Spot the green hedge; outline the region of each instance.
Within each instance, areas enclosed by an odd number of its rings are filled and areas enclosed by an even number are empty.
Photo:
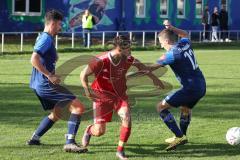
[[[221,50],[227,50],[229,49],[240,50],[240,42],[233,42],[229,43],[225,42],[218,42],[214,43],[193,43],[193,49],[200,49],[205,50],[203,49]],[[101,45],[91,46],[89,49],[81,46],[74,48],[72,48],[68,45],[60,45],[58,51],[60,53],[79,52],[99,52],[109,50],[113,47],[112,46],[102,47]],[[4,53],[1,53],[0,51],[0,54],[32,54],[33,44],[24,44],[23,48],[23,52],[20,52],[20,45],[16,43],[16,44],[10,43],[12,44],[5,44],[4,49]],[[158,50],[162,48],[158,45],[159,46],[145,46],[147,47],[135,46],[133,44],[132,49],[133,51]]]

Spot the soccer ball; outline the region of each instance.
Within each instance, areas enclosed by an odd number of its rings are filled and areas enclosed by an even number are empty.
[[[226,138],[227,142],[231,145],[238,145],[240,142],[240,127],[233,127],[229,129],[226,134]]]

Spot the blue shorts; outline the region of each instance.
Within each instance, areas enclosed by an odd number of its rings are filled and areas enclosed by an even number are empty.
[[[72,93],[68,92],[59,92],[53,89],[54,90],[47,90],[44,94],[42,93],[44,92],[33,89],[33,90],[37,96],[41,103],[44,110],[51,110],[55,107],[57,106],[60,107],[65,107],[69,105],[72,101],[73,100],[76,98]]]
[[[206,92],[206,88],[200,88],[200,89],[196,91],[191,90],[187,90],[182,88],[178,90],[167,96],[164,100],[170,105],[174,107],[186,106],[186,107],[190,108],[190,109],[194,107],[200,99],[204,96]]]

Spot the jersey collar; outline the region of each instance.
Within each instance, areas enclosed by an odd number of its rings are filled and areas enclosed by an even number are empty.
[[[114,63],[112,59],[111,52],[108,52],[108,57],[112,65],[117,66],[120,64],[121,60],[116,64]]]

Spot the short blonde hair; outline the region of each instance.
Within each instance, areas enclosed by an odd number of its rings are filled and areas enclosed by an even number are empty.
[[[164,39],[168,39],[170,41],[174,43],[175,42],[176,42],[178,37],[172,30],[168,29],[165,29],[161,31],[158,35],[158,37],[160,37]]]

